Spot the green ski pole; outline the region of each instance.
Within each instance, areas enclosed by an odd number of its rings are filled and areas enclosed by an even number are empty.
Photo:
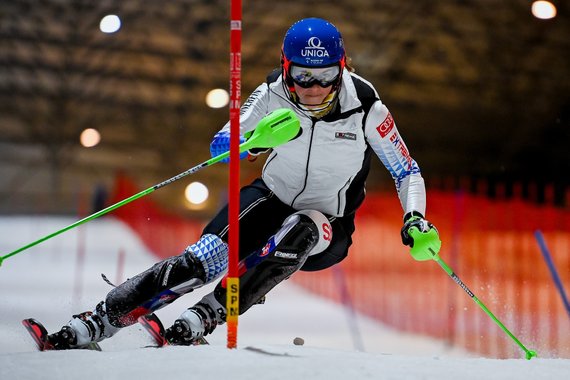
[[[461,280],[447,264],[440,258],[439,253],[441,246],[441,241],[436,230],[432,229],[426,232],[422,232],[416,227],[411,227],[408,234],[412,237],[414,242],[410,252],[413,258],[418,261],[433,260],[437,262],[440,266],[473,300],[516,344],[524,351],[527,361],[538,355],[535,351],[527,349],[505,326],[475,295]]]
[[[247,151],[253,148],[273,148],[283,144],[298,136],[300,129],[300,123],[297,117],[293,111],[289,109],[278,109],[265,116],[258,124],[246,142],[240,144],[240,153]],[[127,198],[56,231],[0,257],[0,267],[4,260],[41,243],[69,230],[108,213],[133,201],[149,194],[180,179],[229,157],[230,153],[229,151],[210,159],[179,174]]]

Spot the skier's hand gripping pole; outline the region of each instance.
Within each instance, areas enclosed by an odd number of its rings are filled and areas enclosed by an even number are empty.
[[[441,246],[441,241],[436,229],[430,229],[427,231],[422,231],[417,227],[411,227],[408,232],[413,241],[410,252],[413,258],[419,261],[422,261],[431,259],[437,262],[440,266],[473,300],[516,344],[524,351],[527,360],[537,356],[535,351],[527,349],[504,325],[474,294],[461,280],[447,264],[440,258],[439,253]]]
[[[240,152],[245,152],[253,148],[273,148],[283,144],[298,136],[300,132],[300,123],[297,117],[293,111],[289,109],[278,109],[265,116],[258,124],[249,139],[240,145]],[[137,199],[147,195],[182,178],[194,173],[204,168],[212,165],[228,157],[230,153],[229,151],[210,159],[173,177],[151,187],[106,208],[88,216],[70,225],[28,244],[0,257],[0,267],[4,260],[26,250],[62,233],[110,212],[127,204]]]

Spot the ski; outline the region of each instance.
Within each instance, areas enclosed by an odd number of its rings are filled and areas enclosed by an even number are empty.
[[[138,319],[138,321],[151,336],[153,339],[157,347],[162,347],[169,344],[168,343],[165,337],[165,331],[162,323],[158,317],[153,313],[141,316]]]
[[[164,327],[162,323],[156,314],[152,313],[151,314],[145,315],[138,318],[138,322],[140,323],[153,339],[155,343],[157,348],[166,346],[170,344],[165,336],[165,331]],[[205,345],[209,344],[206,339],[202,337],[194,342],[192,345]]]
[[[22,323],[34,341],[38,350],[41,351],[55,350],[55,347],[49,342],[48,337],[48,333],[46,329],[40,322],[33,318],[23,319]],[[78,347],[78,349],[87,349],[92,350],[101,351],[101,348],[97,342],[93,342],[88,345],[83,347]]]

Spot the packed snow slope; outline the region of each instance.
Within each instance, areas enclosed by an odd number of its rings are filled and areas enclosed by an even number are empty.
[[[570,360],[537,358],[530,361],[522,359],[498,360],[478,358],[456,349],[451,349],[441,342],[392,330],[360,315],[355,316],[340,306],[310,294],[289,282],[283,283],[268,295],[266,304],[254,307],[239,320],[238,349],[230,350],[225,347],[225,326],[219,327],[209,338],[210,346],[151,348],[151,338],[137,325],[124,329],[111,339],[101,342],[102,352],[83,350],[52,352],[37,352],[31,339],[21,324],[23,318],[34,317],[43,322],[50,331],[58,330],[73,314],[93,308],[111,288],[99,275],[104,272],[112,282],[119,282],[147,268],[156,260],[126,226],[109,216],[88,223],[5,260],[0,270],[0,380],[75,379],[90,380],[179,378],[198,379],[288,379],[292,378],[337,380],[356,379],[570,379]],[[0,217],[0,252],[2,256],[41,237],[73,223],[76,219],[60,217]],[[157,313],[168,325],[186,308],[201,298],[212,287],[205,287],[185,296]],[[294,337],[302,337],[306,343],[302,346],[292,345]]]

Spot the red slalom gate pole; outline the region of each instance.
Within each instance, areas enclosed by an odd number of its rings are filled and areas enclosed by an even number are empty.
[[[226,302],[227,314],[226,320],[227,324],[227,348],[237,348],[237,337],[239,306],[239,276],[238,272],[239,254],[239,209],[240,199],[239,195],[240,175],[239,141],[240,129],[241,69],[241,39],[242,5],[241,0],[231,0],[230,23],[230,105],[229,109],[230,117],[230,173],[229,196],[229,257],[227,285],[227,298]]]

